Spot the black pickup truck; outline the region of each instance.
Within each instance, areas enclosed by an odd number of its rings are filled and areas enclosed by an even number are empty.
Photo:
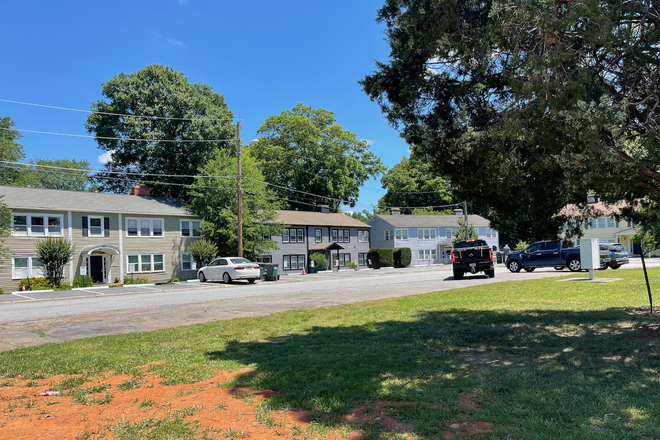
[[[495,274],[492,251],[486,241],[478,239],[476,240],[460,241],[455,243],[451,256],[452,260],[454,280],[461,280],[466,272],[474,274],[483,271],[489,278],[493,278]]]

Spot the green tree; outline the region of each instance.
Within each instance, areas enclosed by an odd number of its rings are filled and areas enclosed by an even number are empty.
[[[525,219],[538,236],[555,237],[564,220],[556,215],[565,204],[584,201],[588,189],[596,190],[604,201],[630,200],[639,194],[660,197],[660,163],[658,70],[660,66],[660,22],[657,18],[660,8],[657,2],[624,2],[617,0],[584,1],[470,0],[386,0],[377,18],[386,25],[392,60],[377,64],[377,71],[360,81],[367,94],[380,105],[388,120],[398,128],[415,153],[432,163],[436,172],[450,180],[458,198],[485,203],[496,214],[494,228],[501,219]]]
[[[288,208],[309,211],[318,209],[318,205],[328,205],[337,209],[345,200],[352,208],[356,204],[361,186],[370,178],[374,177],[385,170],[380,161],[369,149],[368,142],[358,139],[355,134],[345,130],[337,124],[333,112],[323,109],[317,109],[298,103],[295,107],[278,115],[269,117],[257,131],[260,136],[257,148],[253,148],[255,156],[261,161],[261,169],[267,181],[275,186],[274,190],[280,199],[285,199]]]
[[[216,245],[212,242],[206,239],[195,240],[191,245],[188,246],[187,251],[191,253],[197,265],[198,269],[202,267],[206,266],[215,259],[218,255],[218,249]]]
[[[59,287],[64,276],[63,271],[65,266],[71,259],[75,253],[75,246],[69,241],[62,238],[48,237],[42,240],[38,240],[35,245],[36,252],[45,269],[46,277],[52,286]]]
[[[460,241],[471,240],[478,239],[479,236],[477,231],[473,224],[469,222],[467,229],[467,235],[466,232],[465,221],[463,217],[459,217],[457,220],[458,224],[458,231],[454,234],[453,243]]]
[[[30,159],[28,163],[36,166],[23,168],[21,174],[19,181],[21,186],[29,186],[35,188],[42,188],[62,190],[81,191],[95,191],[97,188],[89,173],[92,169],[91,165],[87,160],[65,159]]]
[[[388,191],[379,201],[379,206],[410,207],[429,207],[446,205],[452,202],[450,187],[446,180],[433,171],[432,166],[427,162],[422,161],[413,156],[409,159],[405,157],[382,176],[381,181],[382,187]]]
[[[235,128],[232,124],[233,114],[228,108],[222,95],[217,93],[208,85],[188,82],[184,74],[166,66],[153,64],[133,73],[127,74],[122,72],[103,84],[101,93],[108,100],[93,102],[86,123],[87,131],[97,137],[99,148],[109,153],[112,160],[105,164],[106,171],[119,173],[102,175],[98,182],[104,191],[125,193],[134,184],[141,181],[149,185],[153,196],[170,197],[188,199],[187,187],[193,183],[199,169],[215,156],[216,152],[223,149],[235,149],[230,140],[236,137]]]
[[[0,161],[13,162],[18,162],[24,159],[25,156],[23,146],[18,142],[22,136],[19,132],[13,129],[15,124],[10,117],[0,117]],[[0,163],[0,185],[16,185],[20,178],[21,172],[19,167],[8,164]]]
[[[205,237],[216,244],[220,255],[236,255],[238,246],[237,188],[235,179],[223,177],[236,174],[237,160],[235,156],[225,151],[218,151],[214,159],[204,165],[190,190],[191,197],[190,204],[191,210],[199,217],[204,219],[202,232]],[[276,247],[276,243],[268,237],[282,233],[283,226],[277,222],[277,211],[279,205],[265,183],[256,161],[248,149],[244,149],[242,156],[242,169],[243,207],[242,216],[244,257],[251,259]]]

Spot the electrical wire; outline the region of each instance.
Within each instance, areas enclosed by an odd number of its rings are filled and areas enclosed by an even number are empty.
[[[0,127],[1,130],[22,132],[29,133],[43,134],[63,136],[83,138],[87,138],[107,140],[132,141],[151,143],[165,142],[176,143],[189,143],[204,142],[208,143],[219,142],[235,142],[237,139],[220,139],[208,140],[204,139],[184,140],[173,140],[165,139],[161,140],[155,139],[138,139],[130,138],[108,137],[100,136],[82,135],[40,131],[23,129],[9,128],[4,128]]]

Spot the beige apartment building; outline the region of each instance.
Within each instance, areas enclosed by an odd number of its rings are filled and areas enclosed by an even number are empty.
[[[183,280],[196,278],[196,267],[193,258],[187,251],[189,245],[200,236],[201,220],[192,215],[181,200],[149,197],[147,187],[134,187],[133,193],[146,195],[125,195],[0,186],[1,199],[11,210],[11,235],[4,243],[11,253],[9,258],[4,259],[0,273],[0,287],[6,292],[16,291],[20,280],[27,273],[34,277],[42,276],[43,272],[35,250],[35,241],[48,237],[61,237],[70,240],[75,246],[75,255],[65,269],[65,279],[72,282],[74,276],[84,273],[98,284],[110,283],[129,277],[145,277],[156,283],[165,282],[173,276]]]

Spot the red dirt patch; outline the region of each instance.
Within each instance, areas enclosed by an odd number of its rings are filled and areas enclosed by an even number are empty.
[[[463,422],[451,424],[445,432],[445,439],[448,440],[458,436],[479,435],[493,432],[494,428],[494,424],[491,422],[475,422],[465,421],[468,416],[464,413],[459,414],[459,418]],[[476,397],[472,394],[462,394],[457,403],[457,408],[466,410],[483,412],[483,410],[475,401]]]
[[[106,389],[98,393],[86,395],[90,399],[102,399],[108,392],[112,397],[111,403],[85,405],[75,401],[75,397],[64,393],[58,396],[37,396],[48,389],[57,389],[57,384],[71,377],[59,376],[43,380],[30,381],[0,378],[0,437],[7,439],[13,438],[46,440],[67,439],[111,440],[117,438],[111,430],[117,423],[124,421],[136,423],[146,419],[163,419],[181,410],[193,413],[183,417],[188,422],[199,421],[198,433],[206,432],[209,438],[225,439],[228,432],[245,434],[245,439],[256,440],[276,438],[284,440],[293,439],[296,432],[310,429],[311,416],[307,411],[275,411],[268,414],[272,419],[270,426],[257,418],[257,405],[275,393],[271,391],[252,391],[248,389],[225,389],[218,386],[245,372],[221,372],[207,381],[192,384],[160,385],[161,378],[148,373],[139,378],[109,373],[89,380],[78,389],[108,384]],[[311,437],[354,439],[360,434],[354,431],[344,438],[339,432],[320,435],[311,432]],[[129,390],[121,390],[116,386],[132,379],[137,379],[139,387]]]
[[[381,401],[377,401],[367,405],[361,405],[356,407],[343,418],[342,422],[352,425],[358,425],[366,423],[372,426],[378,422],[382,423],[390,430],[396,432],[407,432],[412,430],[412,425],[398,420],[390,414],[397,411],[391,406],[401,406],[402,402]]]

